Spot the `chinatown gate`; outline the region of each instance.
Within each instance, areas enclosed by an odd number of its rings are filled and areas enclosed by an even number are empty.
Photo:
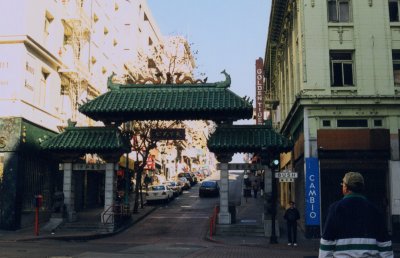
[[[111,208],[115,206],[115,175],[119,158],[125,153],[130,152],[131,147],[129,140],[125,138],[118,127],[125,122],[151,120],[213,120],[217,125],[215,132],[210,135],[207,144],[210,151],[214,153],[218,161],[221,174],[220,193],[220,209],[218,219],[218,224],[231,224],[231,216],[229,212],[228,187],[228,178],[229,174],[228,165],[235,153],[259,153],[263,159],[263,164],[269,164],[270,160],[281,153],[291,150],[292,142],[265,125],[233,125],[234,121],[252,118],[253,110],[252,103],[246,98],[239,97],[229,89],[231,81],[230,76],[223,71],[226,77],[224,81],[213,83],[144,85],[134,84],[121,84],[113,83],[112,79],[113,75],[109,78],[107,84],[109,91],[80,106],[79,111],[94,120],[104,122],[104,127],[77,127],[71,122],[62,133],[42,143],[42,149],[55,157],[61,162],[64,173],[63,189],[65,205],[69,220],[73,221],[75,217],[72,172],[77,165],[80,157],[86,154],[97,154],[107,163],[101,165],[105,172],[104,209],[101,220],[113,223],[113,213]],[[272,187],[267,185],[266,191]],[[107,212],[108,218],[103,217]]]

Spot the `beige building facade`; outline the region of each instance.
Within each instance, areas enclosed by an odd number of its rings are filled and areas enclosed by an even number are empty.
[[[283,134],[291,137],[295,143],[294,151],[281,156],[281,170],[289,170],[298,172],[298,178],[292,183],[280,183],[280,198],[281,206],[285,207],[289,200],[295,200],[302,211],[302,224],[308,237],[319,237],[329,205],[334,201],[341,198],[340,183],[345,171],[360,171],[366,179],[366,196],[378,206],[386,216],[388,229],[394,234],[400,234],[400,192],[397,186],[400,181],[399,138],[400,117],[399,106],[400,86],[398,82],[399,64],[399,1],[386,0],[381,1],[329,0],[322,1],[294,0],[285,1],[273,0],[264,65],[266,78],[266,104],[272,112],[272,120]]]

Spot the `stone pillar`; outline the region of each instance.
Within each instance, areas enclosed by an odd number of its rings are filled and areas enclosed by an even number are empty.
[[[231,215],[229,211],[229,177],[228,164],[232,159],[233,154],[220,154],[218,155],[217,156],[217,160],[221,162],[220,167],[220,208],[218,216],[218,224],[231,224]]]
[[[102,216],[101,221],[104,223],[113,223],[113,207],[115,203],[115,196],[116,186],[115,177],[114,164],[112,163],[107,163],[106,165],[105,178],[105,192],[104,197],[105,195],[104,206],[104,211],[102,212]]]
[[[228,164],[223,162],[220,166],[221,170],[220,171],[220,208],[218,220],[219,224],[231,224],[231,215],[229,212],[229,177]]]
[[[72,167],[72,163],[65,163],[63,164],[64,174],[63,183],[64,203],[65,205],[68,218],[67,218],[69,222],[76,221],[77,219],[76,212],[74,208],[74,203],[75,205],[74,198],[74,189],[73,178],[72,171],[73,173]]]

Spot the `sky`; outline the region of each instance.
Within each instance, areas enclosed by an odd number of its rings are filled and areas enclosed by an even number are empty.
[[[249,96],[255,107],[255,61],[260,57],[264,59],[268,29],[271,4],[272,0],[147,0],[151,12],[162,34],[166,36],[180,35],[185,37],[192,46],[192,52],[198,52],[195,56],[197,68],[195,73],[196,79],[203,79],[207,77],[209,82],[224,81],[225,77],[220,72],[225,69],[232,79],[230,90],[241,97]],[[238,153],[233,156],[232,162],[243,163],[243,154]],[[240,120],[234,124],[254,124],[255,120]]]
[[[183,35],[192,45],[192,51],[198,51],[195,56],[197,67],[195,74],[197,80],[208,77],[208,82],[224,81],[225,77],[220,72],[225,69],[232,79],[230,90],[234,92],[241,97],[247,96],[254,100],[253,105],[255,105],[255,62],[259,57],[264,58],[265,53],[271,4],[272,0],[147,0],[151,12],[162,34],[166,36]],[[201,72],[206,75],[200,76]]]

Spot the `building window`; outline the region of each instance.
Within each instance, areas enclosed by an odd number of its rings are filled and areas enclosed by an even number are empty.
[[[350,11],[351,1],[349,0],[328,0],[328,16],[329,22],[350,22],[350,15],[351,17]]]
[[[394,82],[395,86],[400,86],[400,50],[395,50],[397,51],[392,51],[392,56],[393,68]]]
[[[94,23],[98,22],[99,18],[95,12],[93,15],[93,19]]]
[[[47,80],[50,74],[50,72],[43,68],[42,69],[40,83],[36,96],[37,96],[36,104],[40,107],[44,107],[46,105],[47,89]]]
[[[389,0],[389,14],[390,22],[395,22],[399,21],[399,0]]]
[[[383,122],[382,119],[374,119],[373,121],[374,127],[382,127],[383,126]]]
[[[50,12],[46,11],[45,15],[44,30],[45,37],[46,39],[49,34],[51,23],[53,22],[54,18],[54,17]]]
[[[368,120],[366,119],[338,119],[337,122],[337,127],[353,127],[351,128],[358,127],[368,127]]]
[[[331,80],[331,86],[339,87],[342,86],[354,86],[353,73],[353,52],[342,52],[330,51],[330,58]]]
[[[325,127],[331,127],[331,121],[329,120],[322,120],[322,126]]]

